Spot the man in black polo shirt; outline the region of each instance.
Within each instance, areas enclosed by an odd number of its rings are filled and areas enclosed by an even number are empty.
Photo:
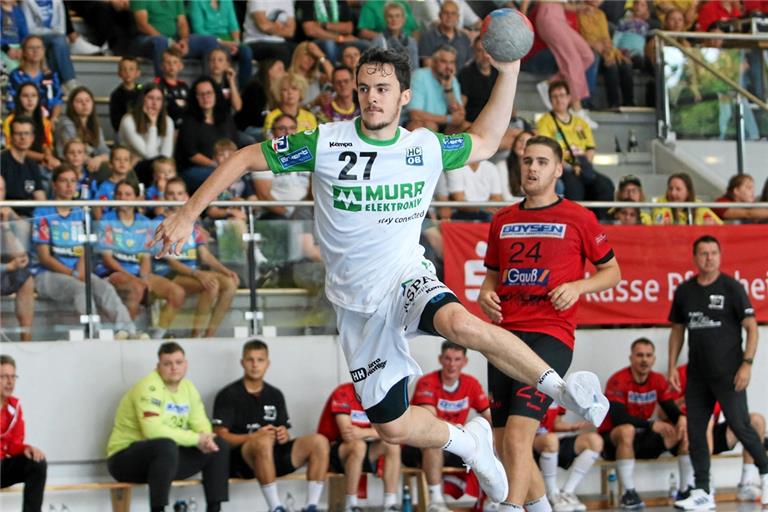
[[[754,459],[762,478],[762,505],[768,505],[768,457],[758,434],[750,424],[746,393],[758,339],[758,330],[753,308],[742,285],[735,279],[720,272],[721,251],[718,239],[705,234],[693,243],[693,261],[699,273],[682,284],[675,292],[669,319],[672,324],[669,341],[669,382],[675,389],[680,388],[677,360],[683,343],[686,327],[689,335],[689,359],[685,397],[687,407],[689,447],[695,474],[695,488],[687,499],[675,502],[675,507],[687,510],[715,508],[709,482],[710,460],[706,431],[716,401],[720,403],[728,424],[737,438]],[[746,347],[742,348],[742,327],[747,331]]]
[[[473,44],[474,59],[459,72],[458,78],[462,93],[462,100],[465,105],[465,119],[473,123],[489,99],[493,86],[498,76],[498,71],[491,65],[489,56],[482,44],[481,38],[477,38]]]
[[[214,431],[231,445],[230,476],[241,478],[257,478],[260,484],[270,512],[286,512],[277,492],[276,478],[293,472],[306,463],[308,484],[305,512],[315,512],[322,492],[329,459],[329,441],[323,436],[317,433],[291,439],[288,431],[290,424],[284,397],[280,390],[264,382],[264,376],[270,364],[267,344],[260,340],[251,340],[244,344],[241,362],[244,372],[243,378],[230,384],[220,391],[215,398],[213,419]]]
[[[6,183],[6,200],[45,200],[45,194],[43,181],[38,164],[27,157],[27,152],[34,141],[35,130],[32,118],[24,116],[17,116],[12,122],[10,128],[10,148],[0,153],[0,172]],[[19,215],[30,217],[33,208],[14,208]]]

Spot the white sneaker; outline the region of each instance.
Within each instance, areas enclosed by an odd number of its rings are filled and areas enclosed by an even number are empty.
[[[589,126],[593,130],[598,128],[600,125],[589,116],[589,112],[585,109],[581,109],[573,112],[573,114],[583,119]]]
[[[484,506],[483,507],[483,512],[497,512],[499,511],[500,503],[491,500],[487,500]]]
[[[683,500],[674,501],[674,507],[680,509],[688,511],[703,510],[713,510],[717,507],[711,494],[706,493],[703,489],[693,489],[691,492],[689,497]]]
[[[475,473],[482,489],[492,501],[501,502],[506,499],[509,491],[507,477],[503,465],[496,457],[494,453],[492,430],[487,420],[478,416],[473,419],[464,426],[464,430],[473,436],[477,447],[472,459],[463,460]]]
[[[102,48],[91,43],[86,40],[80,35],[74,42],[70,43],[69,47],[70,49],[70,53],[76,55],[95,55],[102,52]]]
[[[565,496],[562,493],[560,494],[549,497],[549,499],[553,512],[575,512],[573,506]]]
[[[552,105],[549,96],[549,83],[546,79],[536,84],[536,88],[539,95],[543,103],[548,110],[552,110]]]
[[[559,495],[571,505],[571,509],[575,512],[585,512],[587,509],[586,505],[579,500],[577,496],[573,493],[567,492],[563,492]]]
[[[761,488],[757,483],[751,482],[752,483],[741,484],[743,483],[738,484],[737,491],[737,497],[738,501],[747,502],[753,502],[757,500],[761,497]]]
[[[594,373],[587,371],[577,371],[568,375],[565,380],[565,386],[560,397],[555,400],[564,407],[578,414],[598,428],[602,423],[609,410],[609,402],[602,392],[599,380]]]
[[[450,512],[450,509],[448,508],[444,502],[432,502],[427,509],[427,512]]]
[[[114,340],[123,341],[129,339],[130,333],[126,330],[118,330],[114,335]]]

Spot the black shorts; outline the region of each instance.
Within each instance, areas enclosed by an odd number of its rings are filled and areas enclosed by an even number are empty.
[[[488,387],[491,398],[491,406],[492,424],[494,428],[500,428],[506,425],[508,417],[513,415],[528,417],[540,421],[552,403],[552,399],[534,387],[511,378],[488,362]],[[529,347],[561,376],[565,374],[570,365],[573,353],[571,349],[561,341],[547,334],[533,332],[511,331],[526,343]]]
[[[563,469],[569,469],[577,456],[575,449],[575,444],[577,435],[573,435],[559,438],[558,466]],[[534,458],[538,466],[541,453],[534,451]]]
[[[31,273],[29,269],[25,267],[17,270],[0,274],[0,295],[5,296],[16,293],[24,284],[31,275]]]
[[[330,448],[329,467],[330,471],[341,474],[345,473],[344,464],[340,457],[339,452],[340,446],[342,443],[341,439],[331,443]],[[365,473],[375,473],[376,469],[373,461],[370,460],[370,450],[372,442],[367,440],[366,445],[366,454],[362,463],[362,471]]]
[[[715,455],[732,450],[734,447],[728,445],[727,436],[727,432],[728,426],[726,422],[715,424],[713,430],[713,454]]]
[[[422,468],[422,449],[406,445],[401,445],[401,462],[405,467],[414,468]],[[443,463],[444,467],[455,467],[460,468],[464,466],[465,464],[459,456],[443,450]]]
[[[284,444],[275,444],[273,450],[273,455],[276,473],[278,477],[295,472],[297,468],[292,465],[291,458],[291,453],[294,440],[291,440]],[[243,445],[232,447],[230,454],[230,477],[236,478],[251,479],[255,477],[253,471],[243,458],[241,450]]]
[[[665,447],[663,437],[657,433],[649,429],[636,429],[633,445],[633,449],[635,453],[635,459],[645,460],[656,459],[667,450],[674,455],[677,455],[679,445],[676,445],[669,450]],[[616,448],[610,440],[610,431],[602,434],[604,442],[604,447],[602,455],[603,459],[612,461],[616,459]]]

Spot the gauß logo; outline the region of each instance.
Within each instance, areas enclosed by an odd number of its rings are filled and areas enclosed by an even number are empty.
[[[518,238],[535,237],[564,238],[567,225],[558,223],[512,223],[503,225],[501,229],[500,238]]]
[[[524,286],[528,285],[539,286],[545,286],[548,284],[551,273],[550,269],[536,268],[511,268],[504,271],[504,285],[515,286]]]

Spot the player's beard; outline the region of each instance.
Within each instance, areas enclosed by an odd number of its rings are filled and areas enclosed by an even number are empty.
[[[376,131],[380,130],[389,126],[396,121],[399,117],[399,113],[395,112],[389,120],[380,122],[375,124],[370,123],[366,120],[364,116],[361,116],[362,122],[365,128],[370,131]]]

